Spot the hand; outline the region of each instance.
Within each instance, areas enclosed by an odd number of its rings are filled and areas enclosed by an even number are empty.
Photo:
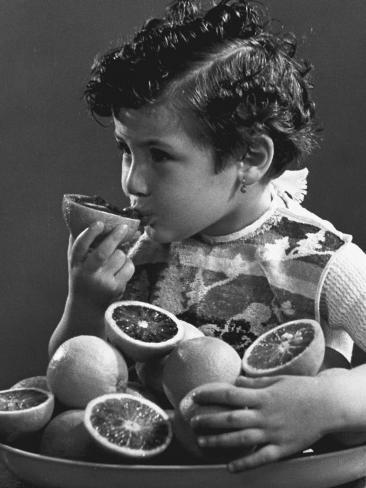
[[[111,302],[120,298],[125,289],[127,283],[134,273],[133,263],[119,247],[127,233],[127,227],[123,224],[116,227],[103,239],[104,224],[97,222],[82,232],[74,241],[70,235],[68,251],[69,275],[69,297],[73,300],[106,308]],[[98,242],[96,246],[96,237]]]
[[[323,390],[317,377],[278,376],[272,377],[255,378],[239,377],[235,385],[207,384],[197,388],[193,399],[199,405],[216,404],[230,406],[233,410],[229,412],[198,415],[192,419],[192,427],[198,431],[213,429],[217,435],[199,436],[198,441],[199,445],[207,447],[257,447],[256,451],[229,463],[228,468],[233,472],[262,465],[296,453],[310,446],[324,435],[327,413],[323,407],[322,396]],[[217,434],[217,429],[221,429],[222,433]]]

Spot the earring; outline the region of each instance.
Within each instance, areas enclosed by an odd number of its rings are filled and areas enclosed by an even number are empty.
[[[246,193],[247,189],[247,185],[245,177],[243,175],[243,177],[240,183],[240,190],[242,193]]]

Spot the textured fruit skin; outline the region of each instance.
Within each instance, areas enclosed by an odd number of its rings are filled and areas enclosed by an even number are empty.
[[[31,376],[33,377],[28,377],[18,381],[18,382],[14,384],[11,388],[30,388],[34,387],[49,391],[49,387],[46,376]]]
[[[118,350],[100,338],[94,336],[82,335],[70,339],[63,343],[56,351],[50,361],[47,370],[47,379],[51,390],[61,403],[71,408],[84,408],[91,399],[106,393],[112,393],[125,390],[128,380],[128,368],[125,360]]]
[[[192,339],[198,337],[202,337],[204,336],[203,332],[193,325],[187,322],[180,320],[181,323],[184,327],[184,333],[183,340],[187,340]]]
[[[86,460],[92,457],[94,449],[94,443],[84,425],[84,410],[80,409],[72,409],[59,414],[51,420],[45,428],[42,434],[40,446],[40,453],[47,456],[79,460]]]
[[[52,416],[54,409],[54,396],[51,392],[33,387],[31,388],[21,388],[25,390],[36,390],[45,393],[48,397],[46,401],[38,405],[25,410],[9,411],[0,411],[0,438],[9,441],[21,434],[39,431],[48,423]],[[4,392],[13,390],[11,389],[7,390],[1,390]]]
[[[62,207],[62,211],[65,222],[73,237],[76,238],[81,232],[92,224],[97,221],[103,222],[105,232],[109,232],[116,226],[122,223],[128,225],[128,231],[125,237],[125,241],[130,240],[137,231],[140,224],[139,220],[129,218],[116,214],[88,207],[74,200],[88,196],[84,195],[72,194],[67,194],[63,196]]]
[[[100,447],[110,452],[126,458],[147,459],[158,455],[165,451],[171,442],[173,434],[169,414],[156,404],[146,398],[140,398],[137,396],[125,393],[118,393],[103,395],[89,402],[85,410],[84,420],[84,424],[89,433]],[[148,405],[151,408],[160,414],[160,418],[166,419],[167,435],[164,443],[151,450],[132,449],[125,446],[121,446],[109,441],[98,432],[93,426],[91,420],[94,408],[102,403],[111,399],[120,401],[121,402],[128,401],[131,399],[137,400],[142,404]]]
[[[203,336],[191,339],[186,341],[182,341],[169,355],[165,363],[163,371],[163,388],[167,397],[174,407],[178,407],[179,403],[186,394],[194,388],[206,383],[217,382],[225,382],[233,384],[239,375],[241,368],[241,359],[237,352],[229,345],[223,341],[217,338]]]
[[[300,319],[291,321],[276,327],[261,336],[252,343],[245,352],[242,361],[242,367],[244,372],[247,376],[254,377],[281,375],[294,375],[315,376],[319,371],[323,363],[325,351],[325,338],[320,324],[314,320],[308,319]],[[279,329],[283,328],[284,326],[304,323],[310,324],[313,328],[314,332],[314,337],[312,341],[303,352],[296,356],[289,362],[274,368],[264,369],[255,368],[248,364],[248,359],[253,349],[268,335]]]
[[[105,313],[105,330],[108,340],[124,354],[133,360],[139,362],[144,362],[155,357],[161,357],[169,353],[184,337],[184,327],[181,322],[173,314],[162,308],[145,302],[125,300],[112,303],[107,309]],[[169,316],[175,323],[178,329],[176,335],[169,340],[157,343],[149,343],[130,337],[119,328],[112,317],[113,312],[116,307],[129,305],[137,305],[142,307],[151,308]]]
[[[164,365],[168,357],[168,354],[164,356],[150,359],[144,362],[136,362],[135,365],[136,374],[141,383],[148,389],[150,389],[154,392],[165,395],[162,383],[162,378]],[[198,337],[203,337],[204,335],[198,328],[184,321],[179,321],[184,327],[184,333],[182,341],[189,340]]]

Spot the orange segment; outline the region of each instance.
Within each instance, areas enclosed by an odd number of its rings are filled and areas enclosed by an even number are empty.
[[[316,321],[309,319],[302,319],[289,322],[278,326],[259,337],[245,352],[243,357],[242,364],[243,370],[249,376],[263,376],[283,374],[304,375],[315,375],[319,370],[324,359],[325,347],[325,340],[321,326]]]
[[[10,441],[15,438],[19,434],[38,431],[44,427],[50,419],[54,410],[54,395],[48,391],[33,387],[34,388],[25,388],[11,389],[0,391],[0,434],[6,441]]]
[[[254,347],[252,353],[247,360],[251,366],[263,369],[276,367],[287,363],[302,352],[311,342],[314,337],[314,329],[306,324],[297,325],[293,324],[286,327],[281,327],[267,336],[266,340],[260,341],[255,349]]]
[[[123,456],[145,458],[157,455],[165,450],[172,440],[172,431],[169,418],[165,411],[151,401],[128,394],[111,394],[99,397],[90,402],[86,409],[84,422],[89,432],[101,446]]]
[[[145,361],[151,358],[163,356],[171,351],[184,337],[184,327],[175,315],[160,307],[145,302],[125,300],[113,303],[106,309],[105,316],[106,334],[111,343],[121,350],[125,354],[135,361]]]
[[[127,243],[138,230],[140,226],[140,216],[136,211],[130,208],[121,210],[109,203],[99,196],[91,196],[75,194],[64,194],[62,204],[62,211],[65,222],[73,237],[77,237],[81,232],[95,222],[100,221],[104,223],[104,230],[106,233],[119,224],[124,223],[128,228],[127,234],[124,239]]]
[[[120,329],[131,338],[145,342],[163,342],[168,340],[175,336],[179,330],[176,322],[166,314],[154,309],[146,307],[141,307],[141,305],[131,305],[127,307],[123,306],[115,308],[112,314],[112,318]]]

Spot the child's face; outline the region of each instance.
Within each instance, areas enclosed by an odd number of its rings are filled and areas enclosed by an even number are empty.
[[[214,161],[211,151],[197,146],[183,129],[175,114],[162,106],[157,106],[153,108],[125,109],[114,119],[116,139],[123,152],[122,163],[122,189],[144,216],[143,220],[150,238],[162,243],[180,240],[201,232],[214,235],[227,234],[234,230],[235,223],[231,217],[235,218],[238,212],[240,193],[238,186],[237,166],[229,163],[224,170],[216,175]]]

